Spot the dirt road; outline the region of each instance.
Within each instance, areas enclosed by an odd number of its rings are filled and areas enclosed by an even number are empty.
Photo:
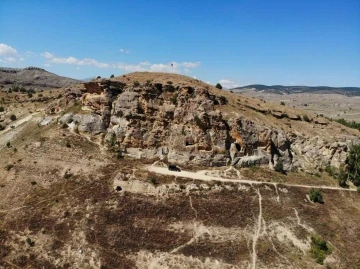
[[[323,189],[335,190],[346,191],[357,191],[354,189],[347,189],[339,187],[323,186],[304,185],[283,183],[265,182],[258,181],[246,179],[230,179],[206,175],[200,172],[180,171],[182,172],[169,171],[168,168],[156,166],[147,166],[148,171],[149,171],[161,174],[178,176],[188,178],[205,181],[213,181],[228,182],[232,182],[250,184],[268,184],[275,185],[280,184],[284,186],[295,187],[307,188],[312,189],[310,188]]]

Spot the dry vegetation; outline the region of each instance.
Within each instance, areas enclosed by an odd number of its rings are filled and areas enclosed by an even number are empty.
[[[250,168],[241,170],[241,176],[265,183],[257,185],[233,183],[208,182],[152,173],[143,168],[156,160],[139,160],[126,157],[117,159],[114,152],[104,150],[95,143],[58,125],[55,118],[48,126],[38,126],[47,101],[29,101],[26,96],[14,97],[20,94],[0,92],[0,97],[5,97],[5,106],[19,117],[17,122],[38,110],[38,114],[11,130],[0,131],[0,268],[246,268],[317,268],[316,258],[311,251],[311,236],[316,235],[327,241],[333,250],[323,262],[330,268],[360,268],[360,259],[357,251],[360,235],[360,195],[356,192],[333,190],[321,190],[325,204],[311,203],[308,198],[309,188],[283,186],[281,183],[322,185],[336,186],[336,182],[324,173],[312,176],[302,172],[284,175],[261,168]],[[234,111],[252,119],[280,125],[284,128],[290,128],[288,123],[302,130],[316,133],[341,132],[341,127],[333,123],[313,129],[307,122],[286,119],[276,120],[273,116],[247,108],[252,105],[272,110],[279,108],[270,104],[218,90],[202,82],[178,75],[136,73],[113,79],[142,83],[170,80],[174,83],[189,83],[209,88],[212,93],[224,95],[229,101],[223,112]],[[114,189],[114,181],[122,174],[129,187],[139,182],[149,190],[153,188],[157,192],[139,193]],[[55,99],[62,90],[41,93],[48,98]],[[285,108],[286,113],[301,113],[294,109]]]

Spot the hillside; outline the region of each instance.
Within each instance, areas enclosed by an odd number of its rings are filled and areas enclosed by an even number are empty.
[[[73,79],[60,76],[49,72],[43,69],[35,67],[29,67],[21,69],[16,68],[12,68],[0,67],[0,86],[11,88],[12,85],[17,85],[25,87],[27,89],[31,88],[34,89],[36,88],[41,89],[46,89],[61,88],[70,86],[81,82],[80,81]]]
[[[3,129],[0,133],[0,180],[0,266],[7,268],[273,268],[358,268],[360,264],[357,247],[360,243],[360,197],[351,181],[345,189],[325,169],[330,166],[335,172],[345,161],[352,145],[360,142],[359,131],[352,129],[302,110],[268,102],[217,89],[201,81],[177,74],[137,72],[109,79],[99,79],[31,97],[21,93],[0,91],[1,106],[5,108],[0,117]],[[309,196],[313,188],[318,189],[323,198],[323,203],[313,203]],[[168,171],[168,164],[177,165],[182,171]],[[275,169],[280,162],[283,166],[282,174]]]
[[[324,94],[339,94],[347,96],[360,96],[360,87],[339,87],[317,86],[290,86],[274,85],[270,86],[258,84],[250,85],[234,88],[230,90],[240,92],[253,89],[252,90],[271,93],[278,94],[296,94],[303,93]]]

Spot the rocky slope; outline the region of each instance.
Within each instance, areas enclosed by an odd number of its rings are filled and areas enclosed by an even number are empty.
[[[49,113],[59,113],[64,107],[64,102],[81,102],[81,113],[66,113],[60,119],[61,124],[71,122],[70,127],[81,133],[97,136],[106,145],[136,157],[165,159],[170,163],[210,166],[225,166],[231,164],[236,167],[252,166],[254,164],[269,164],[271,168],[278,162],[283,162],[285,170],[300,169],[315,172],[319,168],[329,165],[337,167],[345,161],[349,147],[360,142],[358,132],[346,128],[324,118],[308,114],[309,121],[302,120],[303,111],[270,104],[216,89],[204,83],[180,75],[156,73],[135,73],[112,79],[103,79],[86,83],[76,89],[68,89],[66,97],[48,109]]]
[[[56,75],[45,70],[40,68],[34,67],[29,67],[21,69],[15,68],[10,68],[0,67],[0,85],[6,87],[10,87],[14,84],[28,88],[50,89],[66,87],[77,84],[81,81],[73,79]]]
[[[352,187],[344,189],[324,171],[315,176],[302,171],[283,174],[267,169],[273,155],[274,164],[282,158],[287,168],[313,171],[324,162],[342,160],[351,141],[356,142],[358,132],[321,118],[308,115],[309,122],[301,120],[304,111],[276,105],[218,90],[206,84],[184,76],[156,73],[135,73],[108,80],[99,80],[54,91],[46,91],[46,101],[16,92],[0,91],[0,100],[5,108],[0,119],[10,122],[0,133],[0,268],[92,268],[96,269],[145,268],[331,268],[359,268],[360,261],[357,249],[360,243],[360,196]],[[324,203],[312,203],[309,198],[311,188],[318,188]],[[167,171],[168,162],[181,164],[181,172]],[[265,163],[264,167],[252,166],[253,163]],[[14,120],[10,119],[12,114],[18,117]]]

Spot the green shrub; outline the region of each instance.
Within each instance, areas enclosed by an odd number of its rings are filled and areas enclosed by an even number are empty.
[[[0,112],[4,112],[5,110],[5,108],[1,106],[0,107]]]
[[[312,235],[311,238],[311,247],[310,251],[312,256],[318,264],[323,264],[324,261],[327,255],[331,254],[332,250],[331,249],[328,245],[327,242],[320,237],[316,235]]]
[[[347,121],[344,119],[339,119],[335,120],[335,121],[341,124],[350,128],[351,128],[355,129],[360,130],[360,123],[358,123],[354,121],[350,122],[351,121]]]
[[[274,169],[275,171],[280,173],[285,174],[285,172],[282,160],[279,159],[274,167]]]
[[[310,120],[308,116],[307,115],[303,115],[303,117],[302,117],[304,121],[309,122],[310,122]]]
[[[10,117],[10,120],[15,121],[17,119],[16,115],[12,114]]]
[[[171,103],[175,105],[177,105],[177,103],[178,93],[175,93],[170,99]]]
[[[311,189],[309,196],[309,197],[312,202],[317,203],[323,204],[324,203],[322,195],[320,191],[321,190],[315,189]]]
[[[164,86],[164,90],[168,92],[174,92],[175,91],[175,87],[171,84],[167,84]]]
[[[194,116],[194,120],[197,126],[201,127],[202,125],[201,119],[196,115]]]
[[[35,244],[36,243],[29,238],[26,238],[26,243],[31,247],[33,247]]]
[[[215,87],[219,89],[222,89],[223,88],[221,84],[219,83],[217,83]]]
[[[342,165],[339,167],[339,171],[337,175],[336,174],[337,181],[338,179],[338,183],[340,187],[346,188],[348,187],[347,180],[348,175],[345,171],[344,169],[344,165]]]
[[[357,187],[357,192],[360,193],[360,186]]]
[[[353,182],[355,186],[360,186],[360,144],[356,145],[353,145],[350,149],[347,161],[348,163],[348,174],[349,180]]]
[[[151,177],[150,180],[151,183],[156,186],[157,185],[159,184],[156,178],[155,177]]]
[[[107,144],[109,148],[113,148],[115,147],[117,142],[116,135],[113,133],[107,138],[106,143]]]
[[[113,73],[110,77],[110,78],[114,78],[115,77]]]
[[[140,85],[139,81],[134,81],[133,86],[136,87],[140,86]]]

